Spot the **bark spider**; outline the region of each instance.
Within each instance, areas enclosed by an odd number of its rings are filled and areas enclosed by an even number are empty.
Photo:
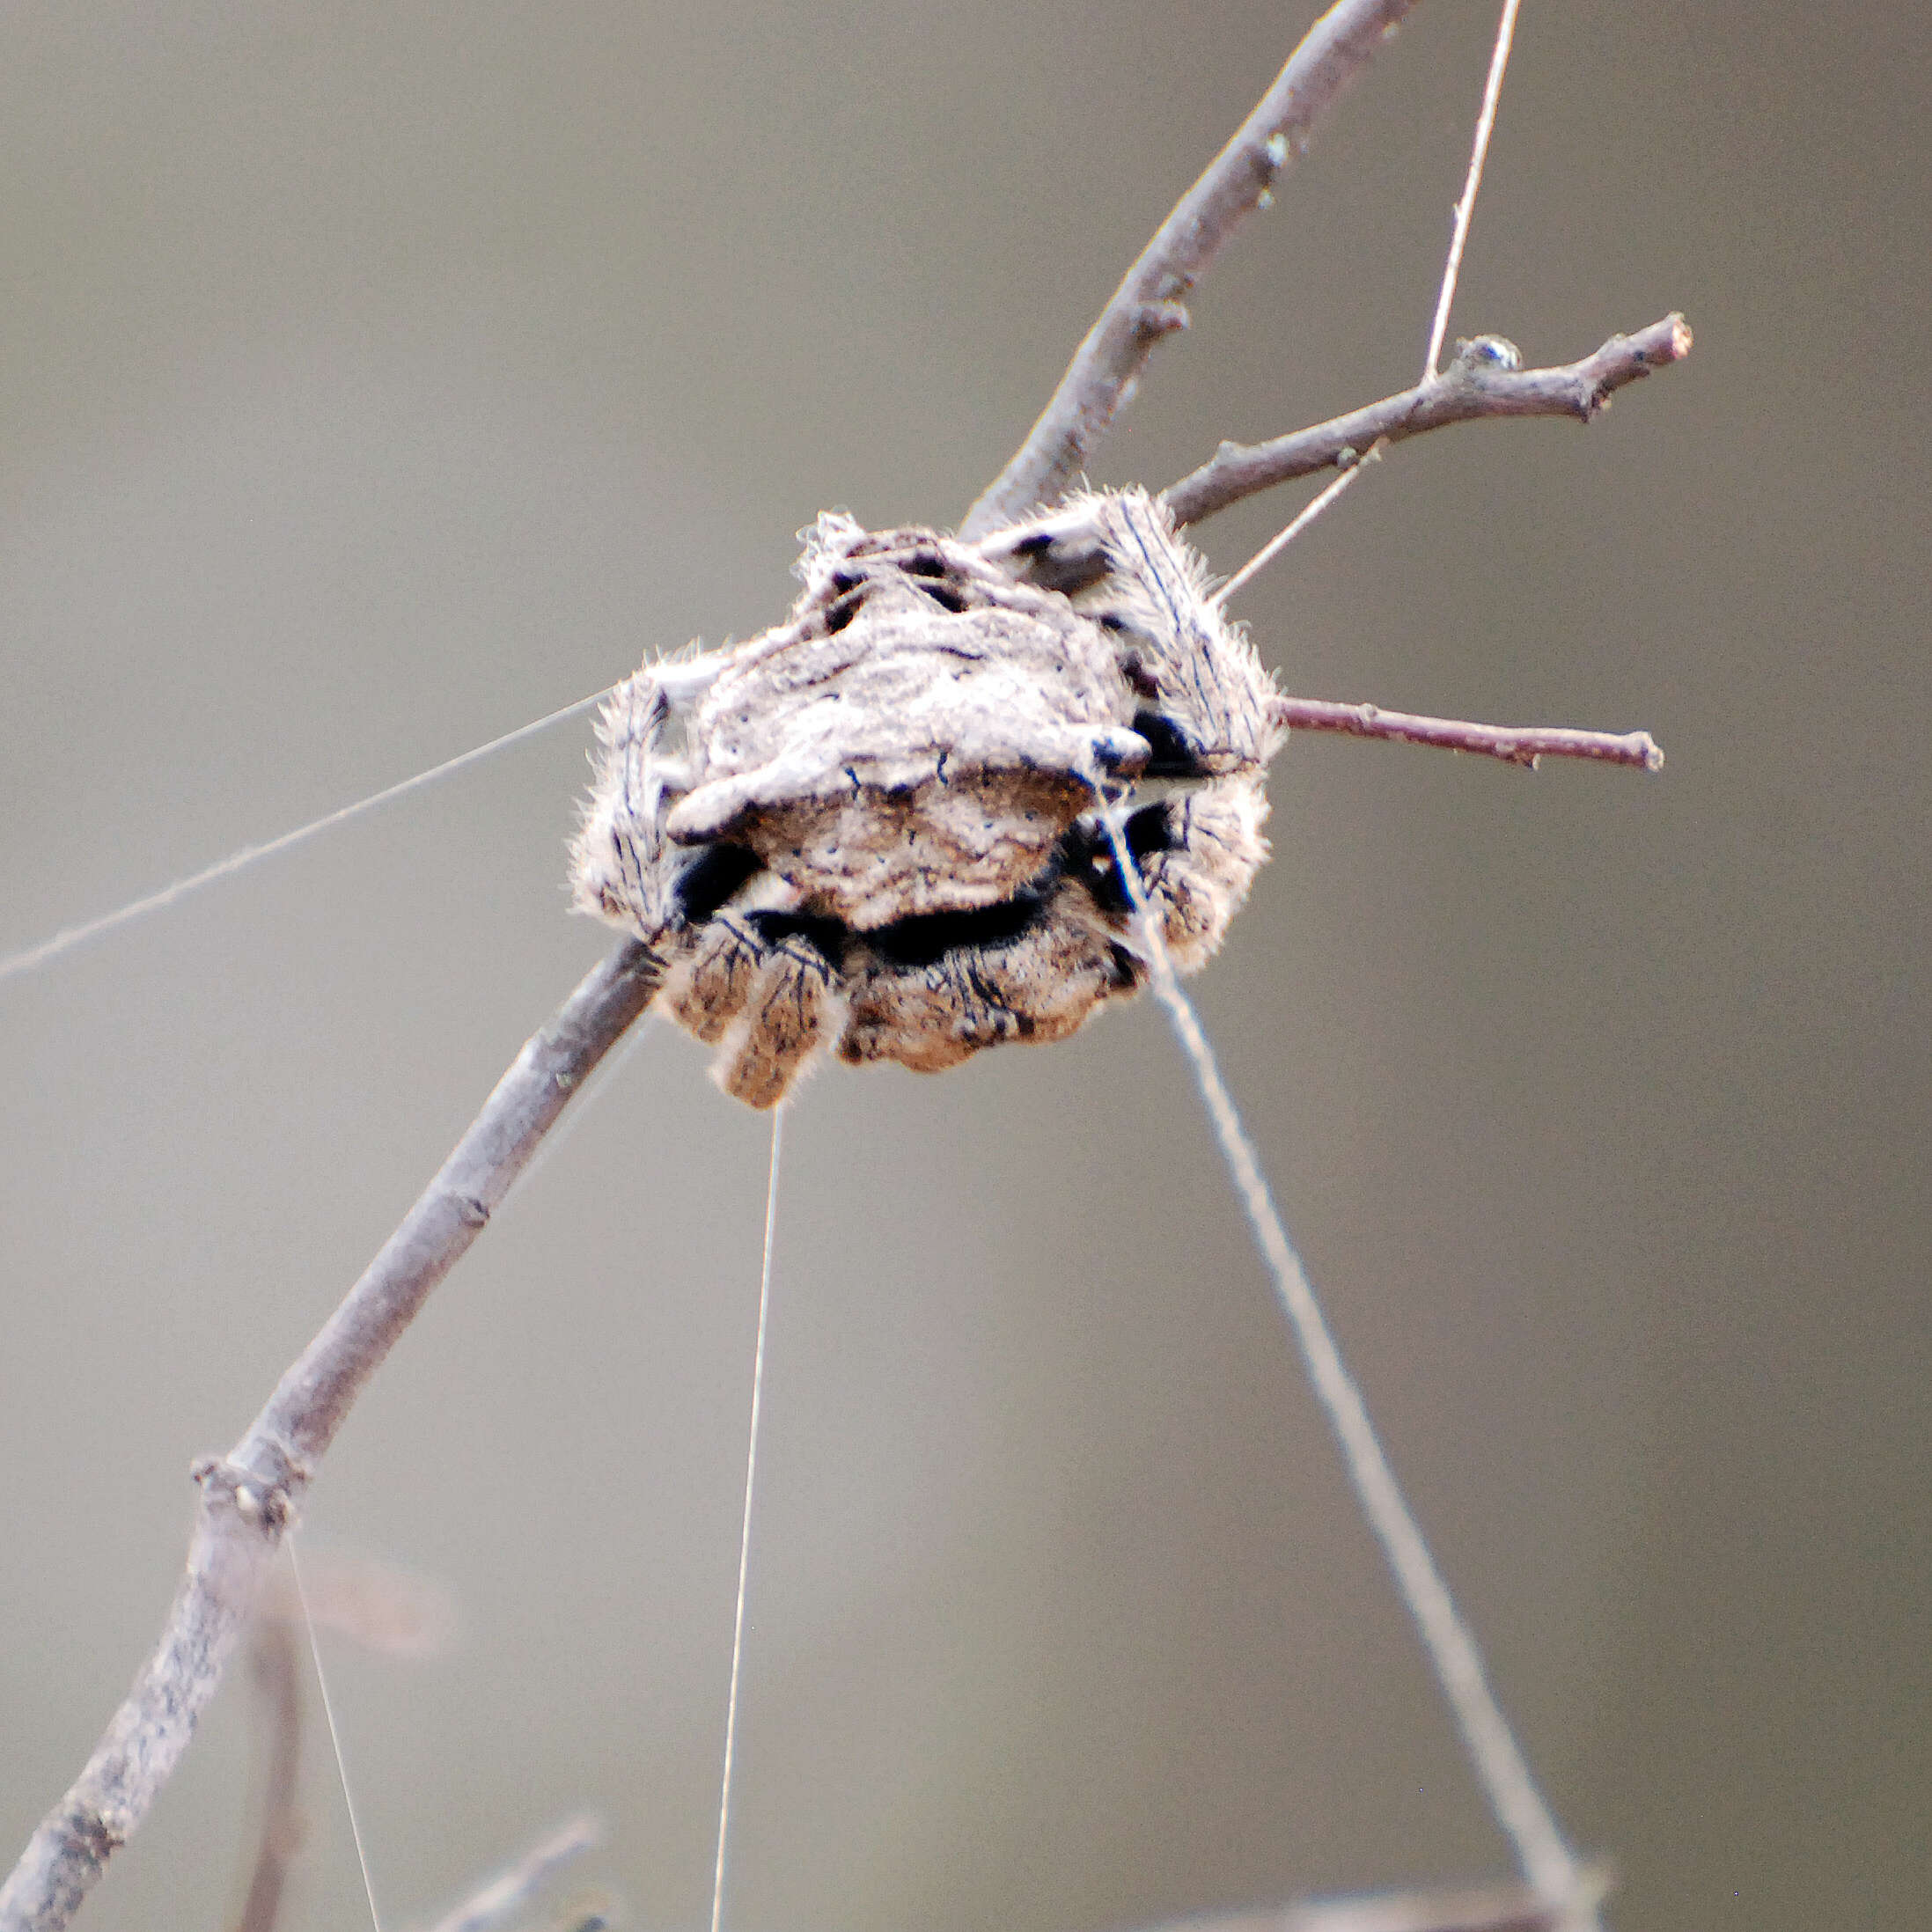
[[[920,527],[868,533],[845,515],[826,514],[804,534],[803,590],[784,622],[738,645],[645,665],[606,704],[594,784],[572,852],[576,905],[643,938],[667,964],[661,1005],[716,1052],[713,1072],[724,1091],[758,1108],[775,1105],[819,1052],[936,1072],[996,1043],[1064,1038],[1109,1000],[1137,992],[1150,973],[1101,812],[1115,809],[1177,968],[1192,972],[1212,956],[1266,856],[1264,771],[1283,739],[1273,683],[1247,639],[1208,599],[1203,566],[1154,498],[1131,490],[1091,497],[973,544]]]

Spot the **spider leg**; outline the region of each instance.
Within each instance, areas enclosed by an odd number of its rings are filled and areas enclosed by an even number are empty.
[[[1284,741],[1271,706],[1275,686],[1242,628],[1228,623],[1210,598],[1204,562],[1180,538],[1164,508],[1142,490],[1128,490],[1097,499],[1093,511],[1107,556],[1107,574],[1078,597],[1078,606],[1113,635],[1126,675],[1145,703],[1133,725],[1154,747],[1149,772],[1168,776],[1218,777],[1266,764]]]
[[[758,1109],[768,1108],[782,1100],[819,1049],[837,1038],[844,1025],[845,1005],[833,966],[809,939],[795,934],[769,947],[751,981],[737,1018],[723,1032],[712,1074],[724,1091]]]
[[[681,921],[677,886],[690,856],[671,846],[664,833],[668,808],[690,783],[689,770],[672,743],[672,713],[661,674],[682,665],[649,667],[617,687],[605,706],[597,728],[599,740],[592,790],[571,848],[574,901],[577,908],[637,934],[656,948]]]
[[[665,981],[659,1000],[677,1022],[701,1040],[712,1045],[721,1040],[743,1012],[763,969],[768,948],[754,929],[733,915],[723,913],[700,928],[692,929]]]
[[[648,674],[655,680],[669,713],[680,720],[688,716],[718,678],[729,661],[729,653],[724,649],[665,659],[650,667]]]
[[[1199,970],[1217,950],[1269,851],[1261,828],[1269,810],[1260,771],[1251,771],[1173,795],[1160,806],[1145,808],[1129,821],[1128,843],[1175,968],[1184,973]],[[1114,881],[1111,910],[1125,914],[1124,896]]]
[[[1082,887],[1065,881],[1056,885],[1018,929],[961,941],[927,959],[892,958],[885,934],[860,936],[873,943],[848,977],[851,1006],[838,1052],[848,1064],[890,1059],[918,1071],[943,1071],[985,1048],[1010,1041],[1045,1043],[1066,1037],[1082,1026],[1103,1001],[1138,984],[1137,963],[1096,915],[1091,896]]]

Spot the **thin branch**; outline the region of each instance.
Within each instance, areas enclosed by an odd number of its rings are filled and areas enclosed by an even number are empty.
[[[658,962],[640,943],[624,942],[588,973],[548,1024],[527,1041],[436,1177],[226,1458],[202,1460],[193,1472],[202,1491],[184,1577],[159,1643],[74,1786],[39,1827],[0,1894],[0,1932],[55,1932],[68,1923],[113,1854],[137,1829],[183,1752],[237,1649],[275,1547],[357,1393],[456,1260],[468,1249],[583,1080],[649,1003],[661,981]]]
[[[603,1842],[604,1832],[600,1820],[587,1814],[572,1818],[534,1846],[512,1865],[491,1878],[456,1908],[437,1921],[431,1932],[495,1932],[525,1908],[557,1872]]]
[[[1631,335],[1615,334],[1592,355],[1572,364],[1525,371],[1516,366],[1517,351],[1504,338],[1488,334],[1464,343],[1448,369],[1429,381],[1316,425],[1253,445],[1224,441],[1212,459],[1160,494],[1179,526],[1188,526],[1277,485],[1327,469],[1352,473],[1373,451],[1451,424],[1496,417],[1568,416],[1587,422],[1609,406],[1614,392],[1688,356],[1694,342],[1686,318],[1674,312]],[[988,555],[1004,557],[1018,541],[1027,546],[1029,579],[1070,594],[1096,583],[1106,570],[1094,517],[1085,502],[1079,501],[1017,532],[1004,527],[980,540]]]
[[[1254,445],[1224,442],[1207,463],[1162,493],[1179,525],[1194,525],[1240,500],[1293,479],[1329,468],[1349,469],[1377,440],[1392,444],[1454,423],[1495,417],[1568,415],[1587,422],[1606,408],[1614,392],[1689,355],[1694,338],[1682,314],[1672,313],[1631,335],[1613,335],[1595,353],[1570,364],[1530,370],[1513,367],[1515,351],[1501,338],[1485,335],[1467,345],[1443,373],[1415,386],[1325,422]]]
[[[1532,768],[1545,756],[1594,760],[1656,771],[1665,762],[1663,752],[1647,731],[1617,734],[1568,728],[1534,726],[1508,727],[1389,711],[1374,705],[1283,697],[1275,701],[1275,714],[1290,731],[1334,732],[1362,738],[1428,746],[1488,756]]]
[[[1010,525],[1039,506],[1057,502],[1081,472],[1157,342],[1189,323],[1184,302],[1240,218],[1267,203],[1290,159],[1304,154],[1314,127],[1419,0],[1339,0],[1310,30],[1254,110],[1165,220],[1111,298],[1019,451],[968,512],[959,533],[969,540]]]

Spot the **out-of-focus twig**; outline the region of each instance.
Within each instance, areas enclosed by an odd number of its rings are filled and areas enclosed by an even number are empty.
[[[1486,1885],[1418,1889],[1301,1902],[1279,1909],[1204,1916],[1156,1928],[1156,1932],[1560,1932],[1564,1921],[1563,1908],[1539,1899],[1521,1881],[1507,1881]],[[1600,1903],[1609,1890],[1607,1875],[1597,1868],[1585,1868],[1581,1875],[1583,1893],[1591,1904]]]
[[[490,1878],[451,1912],[437,1921],[430,1932],[496,1932],[530,1904],[537,1893],[562,1870],[602,1843],[605,1831],[600,1820],[586,1813],[572,1818],[538,1842],[512,1864]],[[600,1923],[606,1918],[601,1906],[589,1915]],[[572,1914],[572,1923],[582,1923],[580,1914]]]
[[[290,1870],[306,1836],[306,1820],[299,1802],[303,1710],[300,1684],[301,1656],[294,1625],[285,1617],[268,1614],[257,1621],[250,1648],[252,1674],[263,1712],[267,1745],[262,1785],[262,1816],[260,1842],[236,1932],[271,1932],[279,1915]]]
[[[342,1552],[310,1553],[305,1561],[305,1595],[285,1572],[264,1588],[248,1649],[266,1741],[261,1837],[237,1932],[273,1932],[292,1866],[308,1834],[300,1800],[301,1754],[304,1726],[302,1630],[305,1615],[313,1627],[348,1637],[364,1649],[398,1658],[422,1658],[441,1650],[454,1624],[453,1607],[447,1590],[425,1576]]]

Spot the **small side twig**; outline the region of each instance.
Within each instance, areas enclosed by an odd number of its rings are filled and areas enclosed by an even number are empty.
[[[1432,746],[1492,757],[1533,769],[1541,757],[1576,758],[1656,771],[1664,764],[1664,753],[1647,731],[1616,734],[1573,728],[1494,725],[1386,710],[1376,705],[1284,697],[1275,701],[1275,716],[1292,731],[1320,731]]]
[[[0,1893],[0,1932],[60,1932],[114,1855],[142,1823],[188,1744],[241,1639],[271,1559],[321,1458],[361,1389],[442,1279],[473,1243],[584,1079],[650,1003],[661,981],[658,962],[640,943],[624,942],[604,959],[522,1049],[433,1180],[226,1458],[205,1458],[194,1471],[202,1493],[184,1576],[159,1642],[73,1787],[39,1826]]]
[[[251,1649],[251,1665],[268,1735],[261,1838],[236,1932],[272,1932],[277,1921],[290,1872],[306,1835],[306,1820],[299,1800],[303,1715],[300,1685],[301,1656],[291,1624],[283,1615],[267,1615],[258,1622]]]
[[[437,1921],[430,1932],[495,1932],[523,1910],[557,1872],[603,1842],[604,1828],[598,1818],[586,1814],[571,1818],[532,1848],[512,1864],[489,1880],[453,1910]]]
[[[274,1932],[295,1862],[307,1837],[307,1822],[301,1801],[304,1655],[298,1634],[327,1627],[349,1637],[365,1649],[395,1657],[422,1658],[440,1649],[453,1623],[453,1608],[446,1590],[422,1576],[345,1554],[309,1554],[302,1589],[296,1587],[292,1569],[263,1590],[248,1648],[252,1675],[261,1713],[266,1743],[260,1840],[236,1932]]]
[[[1694,344],[1692,330],[1681,313],[1672,313],[1631,335],[1614,335],[1593,354],[1571,364],[1529,370],[1513,367],[1514,347],[1497,335],[1475,338],[1442,373],[1407,390],[1318,424],[1253,445],[1224,441],[1210,460],[1160,493],[1179,526],[1194,525],[1247,497],[1324,469],[1352,474],[1374,451],[1451,424],[1501,417],[1568,416],[1587,422],[1608,406],[1614,392],[1686,356]],[[989,555],[1004,555],[1022,538],[1028,545],[1034,580],[1070,594],[1096,582],[1106,569],[1094,519],[1083,502],[1028,524],[1017,540],[1008,525],[980,540]]]
[[[1249,446],[1225,441],[1208,461],[1162,493],[1179,525],[1195,524],[1246,497],[1321,469],[1351,467],[1364,450],[1378,442],[1392,444],[1454,423],[1488,418],[1568,415],[1587,422],[1606,408],[1616,391],[1689,355],[1694,338],[1682,313],[1672,313],[1631,335],[1614,335],[1592,355],[1569,364],[1527,370],[1510,366],[1513,352],[1500,337],[1479,337],[1441,373],[1391,397],[1291,434]]]
[[[1105,306],[1020,449],[970,510],[959,533],[969,540],[1010,525],[1037,507],[1058,501],[1081,471],[1157,343],[1189,323],[1184,302],[1240,218],[1267,202],[1290,160],[1305,153],[1313,129],[1419,0],[1339,0],[1310,30],[1256,107],[1157,231]]]

